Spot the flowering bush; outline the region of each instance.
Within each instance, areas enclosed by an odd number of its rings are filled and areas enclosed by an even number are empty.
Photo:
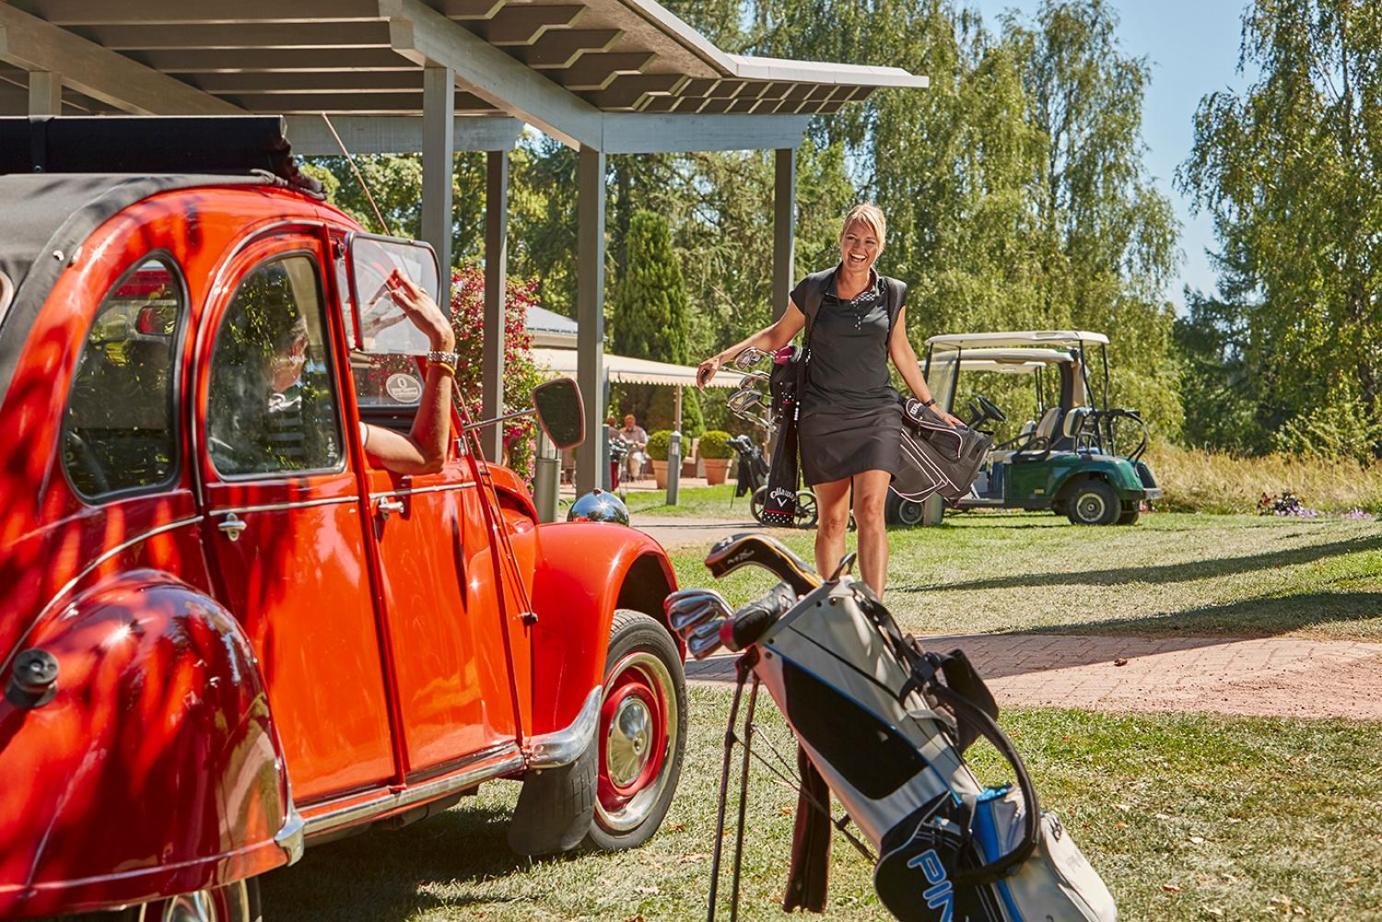
[[[451,305],[458,357],[457,387],[463,403],[473,420],[481,417],[484,326],[484,275],[481,269],[472,266],[453,270]],[[503,405],[505,413],[531,406],[531,391],[544,378],[532,360],[530,336],[526,328],[526,309],[537,304],[536,283],[509,278],[506,289]],[[536,424],[531,416],[505,422],[503,439],[506,464],[528,482],[532,480],[535,449]]]

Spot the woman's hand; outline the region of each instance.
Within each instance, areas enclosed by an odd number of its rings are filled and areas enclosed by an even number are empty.
[[[952,428],[963,425],[962,421],[947,411],[942,409],[938,406],[933,406],[932,409],[942,421]]]
[[[720,354],[701,362],[698,366],[696,380],[696,385],[699,390],[703,390],[713,378],[720,368],[722,363]]]
[[[449,352],[454,350],[455,336],[449,321],[441,309],[430,296],[400,271],[394,270],[385,283],[393,300],[403,311],[411,322],[427,336],[434,350]]]

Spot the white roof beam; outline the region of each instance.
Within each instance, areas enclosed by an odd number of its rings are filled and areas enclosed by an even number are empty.
[[[785,149],[798,148],[811,118],[807,116],[656,114],[644,112],[605,113],[603,131],[605,151],[610,154],[691,152],[695,151]]]
[[[423,138],[422,116],[360,116],[338,115],[330,119],[350,154],[388,154],[421,153]],[[517,119],[501,116],[455,117],[453,141],[455,151],[496,151],[513,149],[525,126]],[[288,138],[295,154],[311,156],[339,156],[340,149],[325,122],[319,115],[286,116]]]
[[[0,59],[26,70],[61,74],[63,83],[92,98],[134,114],[230,114],[243,113],[238,107],[187,85],[7,4],[0,3]]]
[[[464,88],[496,107],[530,123],[570,146],[602,147],[601,114],[596,108],[432,9],[420,0],[379,0],[380,15],[388,18],[393,49],[418,64],[435,64],[451,68]]]

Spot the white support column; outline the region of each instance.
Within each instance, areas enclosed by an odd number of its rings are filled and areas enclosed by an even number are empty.
[[[796,166],[795,161],[795,148],[776,149],[775,156],[774,216],[773,290],[772,315],[774,319],[781,317],[786,309],[787,301],[795,279],[794,260],[794,197]]]
[[[583,145],[579,150],[578,180],[577,313],[578,332],[577,379],[584,401],[587,436],[577,451],[576,484],[578,495],[590,491],[602,482],[601,472],[608,463],[602,432],[605,415],[605,379],[603,357],[605,241],[605,153]]]
[[[503,402],[505,365],[505,338],[506,320],[505,299],[507,268],[507,205],[509,174],[509,164],[507,151],[492,151],[487,153],[486,217],[484,274],[485,280],[484,335],[482,381],[482,416],[487,419],[504,414]],[[492,461],[501,460],[503,444],[503,425],[491,427],[481,433],[481,442],[487,458]]]
[[[60,75],[52,72],[35,71],[28,73],[28,115],[33,116],[57,116],[62,114],[62,84]]]
[[[424,67],[423,132],[422,239],[433,246],[439,261],[442,281],[441,290],[443,299],[450,299],[451,237],[453,215],[454,123],[455,84],[453,71],[447,67]]]

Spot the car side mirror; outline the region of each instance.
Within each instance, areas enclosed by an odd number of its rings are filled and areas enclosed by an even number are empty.
[[[559,377],[535,387],[532,396],[539,424],[542,430],[558,449],[573,448],[585,440],[585,423],[583,402],[576,382],[568,377]]]

